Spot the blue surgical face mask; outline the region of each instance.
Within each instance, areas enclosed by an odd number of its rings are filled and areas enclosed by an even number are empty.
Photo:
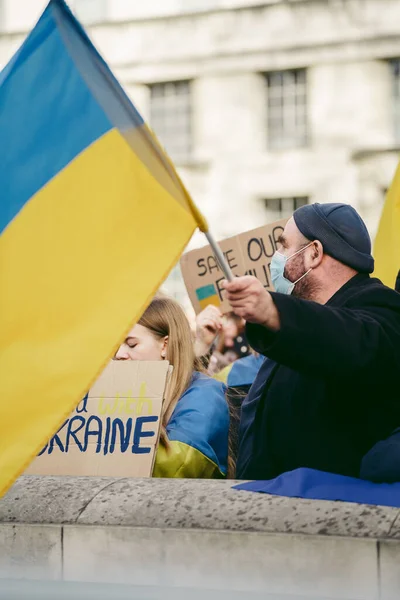
[[[314,242],[310,242],[309,244],[288,257],[278,251],[276,251],[271,260],[270,269],[272,282],[276,292],[288,295],[291,294],[296,284],[308,274],[313,269],[310,269],[294,282],[292,282],[284,276],[284,272],[286,264],[289,260],[309,247]]]

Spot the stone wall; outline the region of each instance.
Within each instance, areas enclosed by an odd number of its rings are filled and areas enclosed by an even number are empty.
[[[184,480],[144,480],[88,478],[25,477],[21,478],[0,502],[0,575],[3,580],[18,579],[110,584],[174,590],[179,594],[186,590],[195,593],[213,591],[243,595],[259,594],[290,598],[382,600],[398,599],[400,591],[400,513],[398,509],[319,501],[297,500],[232,490],[232,482]]]

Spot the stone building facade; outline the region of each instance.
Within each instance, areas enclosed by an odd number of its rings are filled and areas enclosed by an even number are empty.
[[[222,238],[289,214],[304,202],[347,202],[359,209],[374,237],[385,194],[397,166],[400,138],[400,0],[194,0],[75,0],[70,3],[87,27],[92,38],[143,115],[148,119],[175,162],[190,192],[208,218],[217,237]],[[0,0],[0,67],[4,65],[35,21],[45,3],[41,0]],[[180,297],[183,290],[176,270],[166,286]],[[195,235],[191,246],[203,243],[200,235]]]

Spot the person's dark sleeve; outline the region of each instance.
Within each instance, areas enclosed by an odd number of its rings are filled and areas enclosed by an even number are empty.
[[[246,327],[250,345],[258,352],[290,368],[317,376],[319,372],[324,377],[347,376],[351,377],[374,373],[382,375],[382,371],[400,369],[400,309],[397,313],[393,308],[378,305],[365,306],[361,309],[339,308],[331,307],[272,292],[273,299],[279,313],[281,326],[279,332],[273,332],[262,326],[248,323]]]

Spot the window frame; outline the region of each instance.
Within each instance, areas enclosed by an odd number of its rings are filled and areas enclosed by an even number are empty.
[[[280,220],[285,218],[289,218],[293,213],[297,209],[310,203],[310,197],[307,195],[299,196],[292,196],[270,197],[263,199],[264,206],[266,211],[272,213],[276,213],[271,220],[271,222]],[[289,203],[287,202],[292,202],[292,206],[288,209],[284,207],[284,203]],[[268,205],[269,204],[276,203],[277,208],[275,210]]]
[[[150,97],[149,123],[168,153],[174,161],[181,164],[191,160],[193,151],[193,133],[192,84],[192,79],[158,82],[149,85]]]
[[[298,68],[285,70],[271,71],[264,74],[267,93],[267,142],[269,150],[283,150],[308,147],[309,141],[308,94],[308,74],[306,68]]]

